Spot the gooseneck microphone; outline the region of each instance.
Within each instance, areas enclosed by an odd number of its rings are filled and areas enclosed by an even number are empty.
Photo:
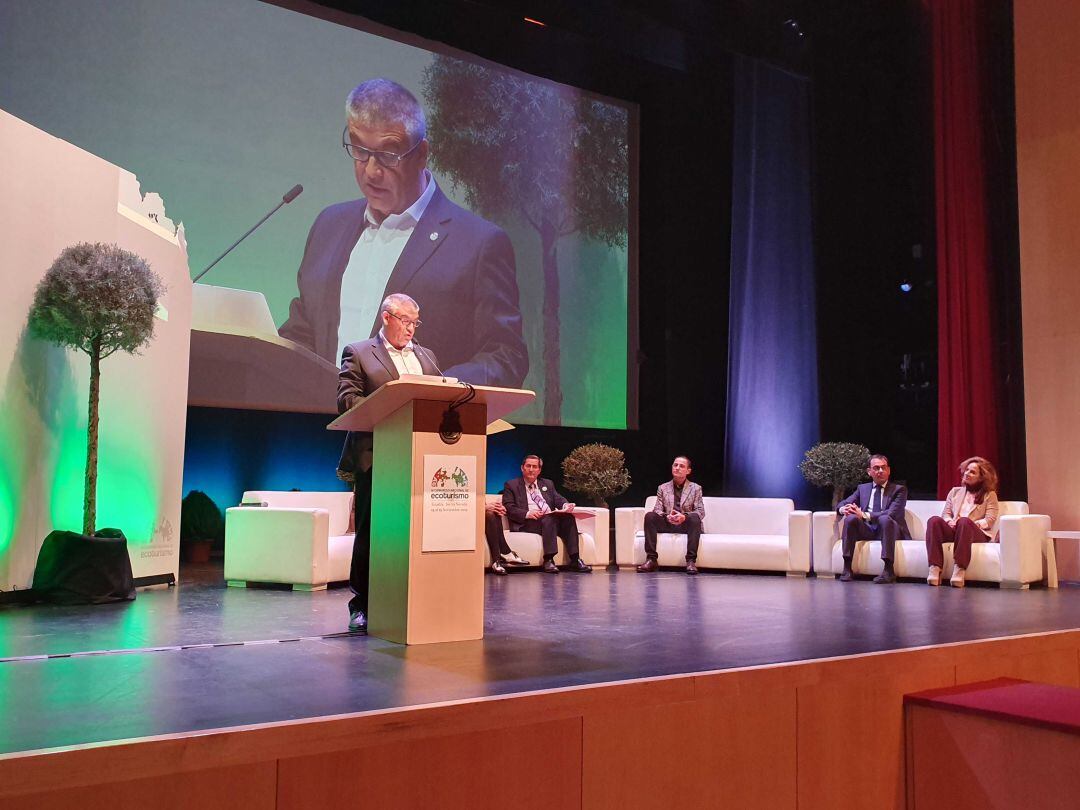
[[[423,351],[424,354],[435,367],[439,374],[443,378],[443,382],[446,382],[446,376],[439,366],[433,354],[428,351],[417,342],[414,337],[411,342],[417,351]]]
[[[446,444],[455,444],[461,439],[462,431],[461,416],[457,409],[475,398],[476,394],[475,388],[470,384],[464,381],[459,381],[460,385],[466,389],[465,393],[449,404],[443,414],[439,429],[440,438]],[[423,351],[442,377],[446,383],[446,376],[439,366],[432,353],[423,348],[415,339],[411,340],[416,351]]]
[[[269,212],[263,217],[251,228],[238,239],[216,259],[202,271],[193,279],[193,283],[198,282],[211,269],[260,226],[282,206],[291,202],[299,196],[303,190],[303,185],[297,184],[284,194],[281,201]]]

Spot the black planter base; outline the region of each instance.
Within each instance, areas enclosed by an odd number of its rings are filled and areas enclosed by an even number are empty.
[[[35,568],[32,590],[34,600],[56,604],[96,604],[134,600],[136,596],[126,538],[119,529],[101,529],[93,537],[67,531],[54,531],[47,536],[41,548]]]

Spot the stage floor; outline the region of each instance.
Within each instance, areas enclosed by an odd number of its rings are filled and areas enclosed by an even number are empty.
[[[957,590],[907,582],[892,586],[763,575],[708,573],[693,578],[672,570],[650,575],[600,570],[589,576],[518,571],[506,578],[486,577],[485,638],[481,641],[405,647],[374,638],[340,633],[347,621],[347,588],[313,593],[224,587],[220,565],[181,569],[181,585],[167,590],[142,590],[134,603],[93,607],[0,606],[0,754],[149,736],[409,706],[668,675],[833,657],[1080,627],[1080,589],[1013,591],[983,586]]]

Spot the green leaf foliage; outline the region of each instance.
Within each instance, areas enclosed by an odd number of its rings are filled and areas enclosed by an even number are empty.
[[[180,541],[197,540],[223,540],[225,526],[221,511],[212,499],[201,490],[192,490],[181,501]]]
[[[625,457],[623,451],[601,443],[591,443],[576,448],[562,461],[563,479],[567,489],[595,498],[605,499],[623,493],[629,488],[631,481],[629,473],[625,466]]]
[[[92,354],[96,343],[100,350],[100,359],[118,350],[134,353],[152,337],[154,316],[158,299],[164,292],[163,284],[144,259],[115,245],[96,243],[79,243],[64,250],[39,282],[29,316],[30,332],[34,337]]]

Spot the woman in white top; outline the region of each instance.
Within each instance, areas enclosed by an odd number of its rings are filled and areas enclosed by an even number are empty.
[[[954,564],[950,581],[953,587],[965,587],[965,570],[970,564],[972,543],[994,541],[998,513],[998,502],[996,491],[998,480],[996,469],[983,457],[973,457],[964,461],[959,468],[962,477],[961,485],[950,490],[941,517],[931,517],[927,523],[926,542],[930,570],[926,581],[932,586],[940,586],[943,563],[943,543],[954,542]]]

